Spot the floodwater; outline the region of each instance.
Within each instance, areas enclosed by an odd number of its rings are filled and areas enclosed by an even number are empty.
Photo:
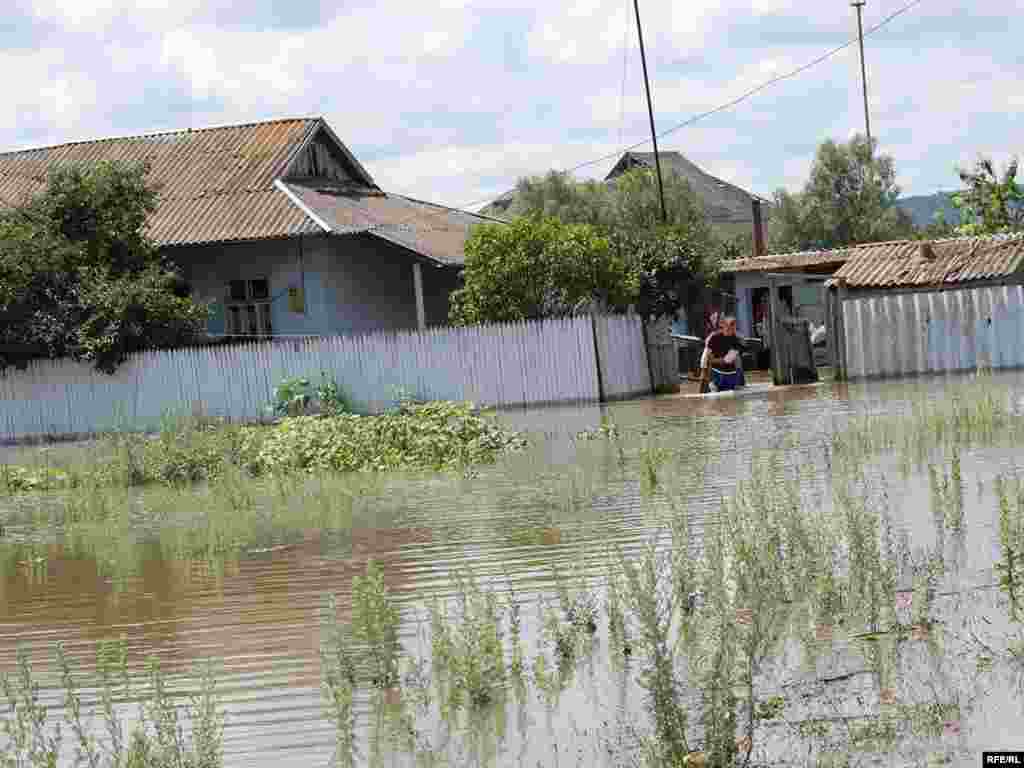
[[[325,595],[335,593],[344,617],[353,579],[371,556],[382,565],[385,582],[401,603],[403,649],[429,658],[425,601],[432,594],[451,594],[453,574],[464,565],[502,589],[512,585],[523,609],[527,655],[538,643],[537,598],[551,593],[553,566],[601,574],[609,543],[634,552],[659,528],[658,514],[683,505],[696,524],[712,523],[722,502],[749,473],[751,458],[758,449],[784,449],[787,463],[817,468],[817,481],[827,479],[823,445],[851,414],[902,409],[914,387],[940,398],[949,378],[908,382],[818,385],[778,389],[757,381],[741,396],[695,398],[684,394],[598,406],[589,405],[503,412],[501,420],[532,435],[532,448],[468,476],[388,477],[365,483],[358,496],[360,515],[341,536],[327,527],[277,528],[273,520],[230,532],[238,541],[233,554],[204,557],[193,548],[186,557],[161,544],[160,525],[141,521],[129,543],[106,550],[77,546],[60,536],[40,538],[11,505],[1,509],[5,571],[0,576],[0,670],[13,669],[16,646],[26,643],[38,670],[45,670],[55,641],[62,640],[75,658],[88,667],[96,640],[125,635],[133,665],[155,652],[172,672],[209,658],[219,665],[218,687],[227,715],[224,746],[226,766],[329,765],[335,747],[333,726],[324,714],[318,655]],[[609,663],[602,628],[592,657],[585,659],[555,708],[532,694],[524,702],[510,698],[505,714],[478,727],[464,722],[450,733],[435,722],[425,722],[419,740],[457,765],[630,765],[630,724],[644,725],[643,692],[636,683],[639,662],[619,668]],[[996,554],[996,505],[990,486],[997,472],[1015,472],[1018,456],[1004,448],[962,455],[966,502],[966,539],[941,542],[958,566],[943,596],[953,616],[994,606],[992,562]],[[1009,679],[1004,690],[985,692],[994,703],[978,705],[959,727],[944,730],[941,742],[972,766],[983,749],[1024,748],[1013,736],[1022,715],[1021,698]],[[938,535],[929,506],[927,476],[903,481],[893,466],[881,460],[875,468],[896,521],[917,547],[934,544]],[[654,448],[672,452],[652,493],[642,488],[638,451]],[[856,697],[865,678],[841,653],[834,661],[837,697]],[[611,420],[635,450],[618,456],[609,441],[576,439],[599,425]],[[365,693],[357,701],[364,762],[371,763],[373,714]],[[1019,374],[997,374],[994,381],[1024,392]],[[970,681],[946,681],[967,698]],[[406,764],[383,748],[382,765]],[[57,697],[51,678],[44,681],[44,699]],[[18,555],[29,541],[35,542],[32,558]],[[798,764],[779,746],[782,763]],[[0,461],[10,461],[17,451],[5,449]]]

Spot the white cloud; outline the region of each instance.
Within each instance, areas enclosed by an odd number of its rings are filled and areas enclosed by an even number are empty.
[[[33,15],[48,22],[46,39],[18,41],[25,49],[0,51],[0,71],[11,73],[0,109],[0,147],[164,128],[321,113],[385,187],[454,204],[505,191],[519,177],[586,161],[648,136],[647,114],[631,3],[618,0],[572,0],[552,6],[536,0],[442,0],[439,4],[392,0],[386,4],[292,1],[289,7],[262,3],[229,12],[228,0],[30,0]],[[909,192],[954,183],[951,166],[983,149],[996,155],[1022,149],[1018,137],[1024,93],[1019,84],[1024,71],[1011,25],[997,24],[1024,1],[976,0],[968,13],[951,0],[934,0],[908,13],[870,39],[867,52],[873,131],[895,162]],[[641,5],[657,122],[662,131],[810,60],[854,35],[853,10],[800,0],[698,0]],[[678,149],[713,174],[765,195],[780,186],[799,188],[809,169],[814,146],[825,137],[843,138],[863,127],[858,58],[855,45],[824,64],[659,141],[663,149]],[[869,27],[905,0],[871,0],[864,13]],[[286,10],[307,19],[307,26],[281,28],[277,17]],[[630,45],[624,110],[621,102],[623,41]],[[602,175],[612,163],[606,160],[583,174]]]

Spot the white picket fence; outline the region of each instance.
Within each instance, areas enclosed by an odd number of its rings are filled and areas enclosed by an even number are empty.
[[[9,440],[34,436],[88,434],[115,428],[154,430],[168,412],[202,413],[235,421],[254,421],[264,416],[276,385],[286,378],[305,377],[318,382],[321,372],[334,379],[359,411],[373,413],[389,408],[404,393],[420,399],[470,400],[484,407],[599,400],[598,358],[606,397],[620,397],[652,391],[639,316],[579,317],[565,319],[410,332],[265,341],[248,344],[147,352],[133,356],[111,376],[97,372],[88,365],[67,360],[34,362],[26,371],[9,371],[0,377],[0,437]]]

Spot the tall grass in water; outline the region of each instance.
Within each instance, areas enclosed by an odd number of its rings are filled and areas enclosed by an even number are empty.
[[[670,544],[651,544],[637,557],[620,559],[621,574],[610,593],[609,615],[615,617],[625,605],[624,617],[614,633],[634,636],[643,661],[643,680],[653,727],[646,748],[651,765],[749,765],[763,741],[762,723],[780,718],[789,703],[773,685],[771,671],[783,662],[793,639],[800,639],[812,656],[841,626],[845,632],[888,630],[895,598],[896,578],[895,556],[887,545],[883,521],[859,495],[847,489],[838,491],[829,506],[811,506],[801,495],[798,479],[775,455],[765,462],[754,457],[750,479],[738,485],[734,498],[724,502],[718,519],[697,536],[682,509],[673,522]]]
[[[989,376],[979,375],[973,383],[956,385],[943,389],[943,398],[930,398],[919,392],[910,401],[906,410],[899,414],[867,414],[852,418],[845,429],[835,432],[831,437],[830,455],[846,469],[858,466],[863,460],[894,451],[902,459],[904,470],[923,468],[932,452],[937,449],[953,450],[1004,444],[1016,445],[1024,441],[1024,416],[1016,405],[1011,390],[993,383]]]
[[[148,662],[148,686],[136,688],[128,675],[126,645],[123,641],[99,644],[97,652],[97,674],[94,683],[96,700],[90,713],[84,708],[80,680],[61,644],[56,647],[56,662],[63,690],[64,722],[51,717],[50,708],[40,701],[40,685],[25,648],[18,648],[16,675],[0,679],[7,708],[3,725],[7,743],[0,745],[0,762],[13,768],[53,768],[64,763],[66,733],[70,731],[74,765],[92,768],[219,768],[223,763],[222,739],[224,720],[215,689],[216,685],[213,669],[208,664],[201,672],[198,692],[180,707],[170,693],[158,660],[152,657]],[[135,699],[139,702],[138,723],[129,732],[115,704]]]
[[[1008,596],[1011,619],[1016,622],[1022,620],[1022,602],[1024,602],[1024,482],[1017,478],[1005,478],[1001,475],[996,477],[995,486],[999,507],[998,530],[1001,558],[995,565],[1001,590]]]

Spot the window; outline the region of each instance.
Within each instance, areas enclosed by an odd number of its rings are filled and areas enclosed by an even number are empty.
[[[225,310],[226,334],[231,335],[250,335],[255,336],[272,334],[269,282],[265,277],[246,280],[232,280],[227,283],[225,289]]]

